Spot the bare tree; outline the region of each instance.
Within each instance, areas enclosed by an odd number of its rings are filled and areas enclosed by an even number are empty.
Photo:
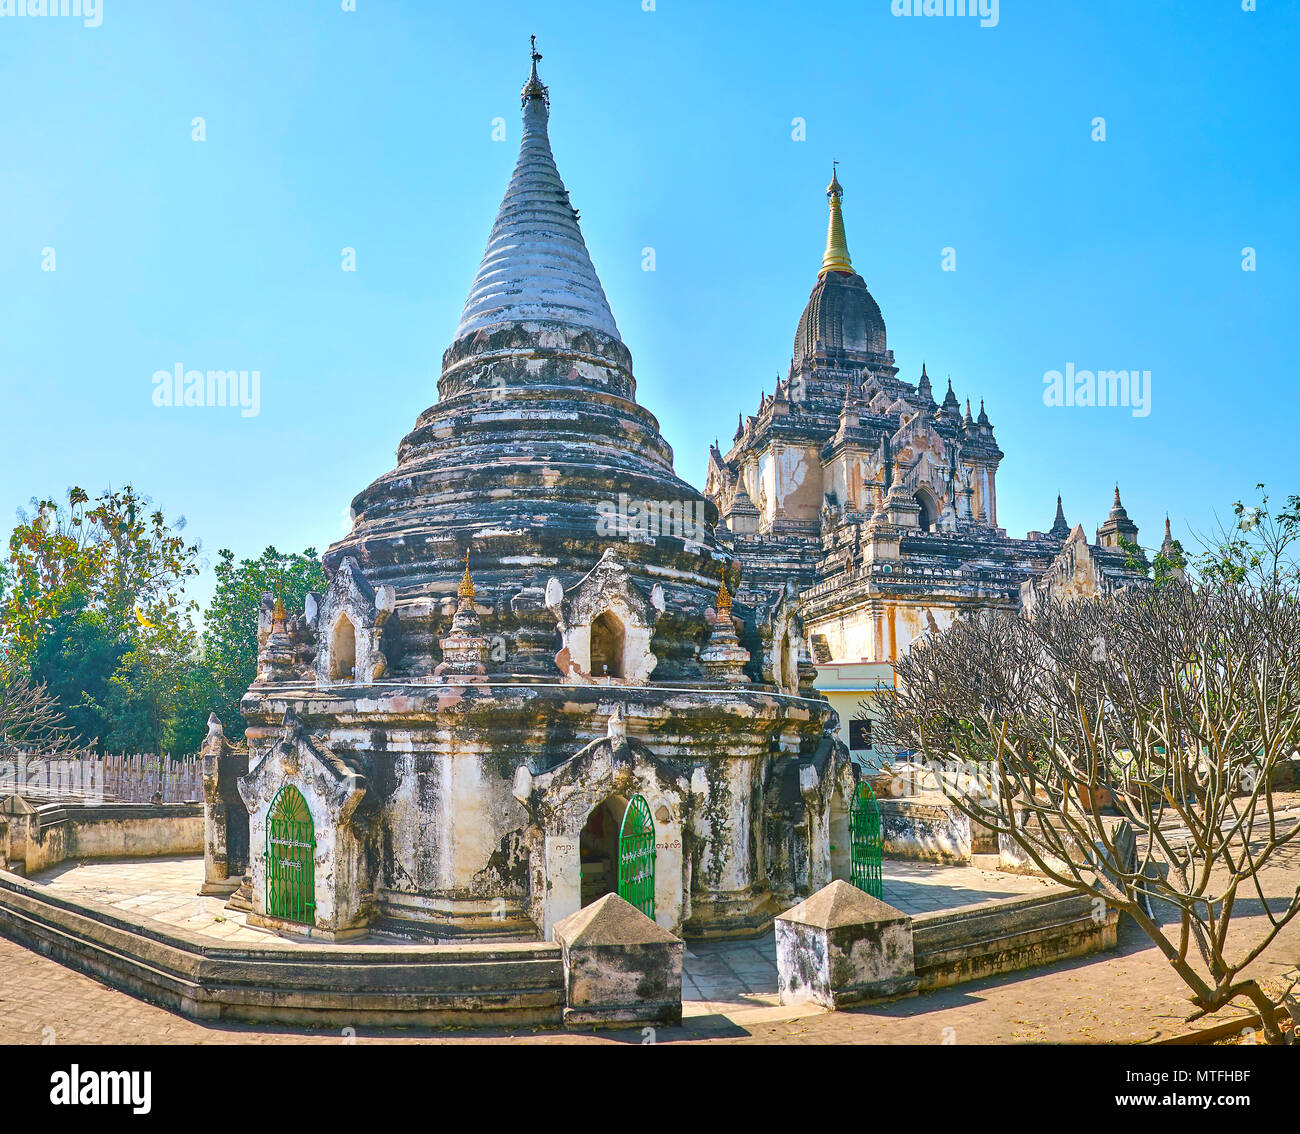
[[[1047,877],[1080,891],[1092,892],[1131,917],[1150,936],[1191,991],[1194,1020],[1242,997],[1258,1009],[1269,1042],[1286,1040],[1278,1012],[1291,991],[1270,992],[1244,973],[1300,910],[1300,890],[1281,898],[1266,896],[1260,875],[1300,838],[1300,817],[1281,813],[1273,780],[1300,743],[1300,599],[1269,564],[1267,586],[1240,575],[1129,590],[1107,599],[1047,602],[1028,617],[993,613],[963,622],[917,645],[897,663],[897,692],[886,700],[881,728],[885,744],[947,769],[972,773],[981,790],[969,791],[970,777],[938,776],[956,808],[1006,837]],[[1250,941],[1228,935],[1234,914],[1257,903],[1267,923]]]
[[[0,759],[8,759],[19,753],[39,753],[43,755],[72,751],[75,747],[56,698],[49,694],[44,684],[33,685],[29,677],[11,667],[0,666]]]

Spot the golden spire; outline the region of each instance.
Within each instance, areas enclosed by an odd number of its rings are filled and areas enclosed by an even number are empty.
[[[282,576],[277,576],[276,589],[276,595],[273,610],[273,631],[283,631],[287,620],[287,613],[282,598]]]
[[[726,584],[724,571],[716,598],[716,610],[719,615],[726,614],[730,612],[732,605],[732,599]]]
[[[834,167],[838,163],[834,163],[831,183],[827,188],[827,195],[829,199],[829,217],[827,243],[819,278],[832,271],[850,275],[853,271],[846,240],[841,209],[842,190]]]
[[[470,574],[469,563],[469,553],[467,550],[464,557],[465,567],[464,572],[458,587],[458,597],[462,600],[472,600],[475,596],[475,588]]]

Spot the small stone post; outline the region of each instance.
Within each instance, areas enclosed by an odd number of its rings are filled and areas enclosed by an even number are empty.
[[[682,983],[683,943],[617,894],[609,894],[554,924],[554,940],[562,946],[566,1001],[563,1017],[566,1026],[631,1026],[645,1024],[667,1026],[680,1024],[682,1016]]]
[[[235,753],[225,739],[221,723],[215,713],[210,713],[208,734],[201,751],[204,804],[204,881],[199,893],[207,895],[228,895],[238,887],[247,868],[247,811],[237,792],[236,781],[247,772],[247,756]],[[235,829],[242,823],[242,830]]]
[[[834,1009],[861,1002],[914,992],[917,987],[910,917],[844,881],[838,879],[775,919],[779,990],[782,1005],[809,1001]]]

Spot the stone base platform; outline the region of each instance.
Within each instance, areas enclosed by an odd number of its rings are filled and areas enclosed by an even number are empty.
[[[314,1026],[512,1027],[562,1024],[565,996],[561,946],[546,942],[417,944],[374,931],[361,940],[333,943],[253,926],[219,896],[201,896],[202,859],[176,857],[63,864],[28,881],[0,871],[0,934],[146,1000],[197,1018],[303,1024]],[[1109,948],[1115,940],[1114,915],[1100,923],[1093,920],[1091,900],[1036,878],[976,869],[885,860],[885,901],[913,917],[917,970],[921,991]],[[805,1015],[821,1008],[779,1006],[774,939],[771,930],[745,940],[688,941],[684,955],[683,1010],[685,1017],[716,1015],[741,1023]]]
[[[127,910],[80,898],[64,897],[54,888],[0,872],[0,934],[147,1001],[195,1018],[332,1027],[432,1027],[558,1025],[563,1017],[564,987],[560,946],[541,942],[497,945],[409,946],[378,943],[334,944],[290,939],[221,916],[217,899],[187,898],[195,928],[183,928],[185,910],[173,908],[177,894],[140,894]]]

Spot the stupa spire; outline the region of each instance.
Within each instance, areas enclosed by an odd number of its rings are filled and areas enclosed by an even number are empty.
[[[458,326],[456,340],[484,329],[526,323],[554,323],[596,331],[621,342],[620,334],[579,228],[578,217],[554,161],[548,135],[549,91],[538,75],[539,53],[533,36],[530,75],[522,90],[523,120],[519,155]]]
[[[829,214],[827,243],[819,278],[832,271],[852,275],[853,269],[848,250],[843,221],[841,203],[843,191],[837,177],[836,166],[838,162],[833,162],[832,178],[826,192],[829,199]]]
[[[1056,511],[1053,525],[1049,530],[1049,534],[1057,537],[1064,538],[1070,534],[1070,528],[1064,515],[1062,497],[1058,493]]]

